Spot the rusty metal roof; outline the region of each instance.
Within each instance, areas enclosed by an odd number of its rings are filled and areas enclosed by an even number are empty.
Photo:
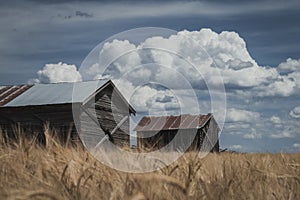
[[[13,100],[26,91],[34,85],[18,85],[16,86],[1,86],[0,89],[0,106],[2,106],[8,103]]]
[[[134,131],[155,131],[166,130],[187,129],[194,129],[203,127],[208,121],[212,116],[212,115],[213,114],[209,113],[206,115],[190,115],[184,114],[186,115],[172,116],[144,116],[140,121],[136,127],[135,126]]]

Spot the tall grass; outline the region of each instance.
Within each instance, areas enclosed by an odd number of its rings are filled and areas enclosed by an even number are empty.
[[[102,165],[80,146],[61,145],[59,141],[47,127],[45,131],[46,139],[46,146],[42,147],[36,144],[34,138],[29,139],[21,136],[13,143],[7,144],[1,136],[0,139],[0,199],[131,199],[135,200],[150,199],[300,199],[300,154],[244,154],[230,153],[210,154],[201,160],[193,153],[188,153],[171,165],[152,173],[138,174],[122,173]]]

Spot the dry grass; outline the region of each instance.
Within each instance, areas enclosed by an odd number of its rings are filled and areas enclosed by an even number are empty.
[[[56,139],[47,135],[47,147],[41,148],[32,141],[20,138],[17,143],[7,145],[0,137],[0,199],[128,199],[140,200],[145,199],[300,199],[300,153],[294,154],[235,154],[231,153],[211,154],[202,159],[198,159],[193,153],[188,153],[170,166],[153,173],[139,174],[133,174],[118,172],[103,165],[96,160],[88,153],[79,147],[65,147],[59,144]]]

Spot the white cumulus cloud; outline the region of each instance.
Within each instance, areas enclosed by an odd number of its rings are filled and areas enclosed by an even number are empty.
[[[263,136],[259,133],[257,133],[257,131],[253,128],[251,128],[251,132],[246,134],[245,133],[243,137],[247,139],[258,139],[262,137]]]
[[[231,108],[227,110],[227,121],[230,122],[251,122],[251,123],[259,119],[260,118],[260,114],[258,112],[248,111],[250,110],[245,110],[239,109]]]
[[[138,85],[143,79],[149,81],[160,82],[163,78],[165,83],[172,83],[173,87],[183,87],[178,80],[179,74],[191,83],[194,87],[203,88],[204,80],[212,86],[225,83],[226,87],[239,91],[248,88],[244,94],[256,95],[261,97],[270,96],[290,96],[300,89],[300,72],[296,71],[298,67],[299,60],[288,59],[276,68],[265,66],[261,66],[252,58],[247,49],[246,42],[236,32],[225,31],[217,33],[210,29],[202,29],[198,31],[190,31],[184,30],[167,37],[156,36],[147,38],[139,44],[134,44],[127,40],[115,40],[105,43],[99,54],[99,62],[84,70],[84,74],[89,74],[91,79],[99,77],[99,74],[105,70],[105,75],[109,74],[114,78],[118,78],[125,75],[132,81],[134,85]],[[151,63],[155,63],[161,68],[170,68],[173,72],[166,70],[160,70],[156,67],[152,68],[148,66],[147,70],[142,70],[143,66]],[[287,71],[289,73],[279,74],[283,71]],[[221,77],[217,76],[220,71]],[[166,78],[166,73],[170,75]],[[135,69],[140,66],[141,69]]]
[[[291,117],[296,118],[300,118],[300,106],[298,106],[294,108],[289,112],[291,113],[289,113]]]
[[[137,66],[141,64],[141,60],[140,56],[136,50],[137,49],[136,45],[132,44],[127,40],[122,41],[120,40],[113,40],[112,42],[108,42],[104,44],[99,54],[99,58],[98,63],[93,64],[89,68],[85,69],[84,73],[88,75],[90,79],[94,79],[105,71],[115,78],[117,78],[119,74],[123,74],[133,69],[133,67]]]
[[[49,83],[68,82],[75,82],[82,81],[82,79],[81,75],[77,70],[76,66],[75,65],[71,65],[64,63],[60,62],[56,64],[46,64],[43,69],[38,71],[37,73],[38,77],[37,82],[44,83]]]
[[[282,122],[280,117],[276,116],[273,115],[270,119],[270,120],[275,126],[276,127],[278,128],[282,127]]]
[[[295,143],[291,146],[294,148],[300,149],[300,144],[299,143]]]
[[[114,82],[119,90],[120,90],[129,103],[130,102],[137,112],[147,112],[151,115],[163,114],[173,114],[177,112],[179,108],[179,103],[172,91],[167,89],[163,90],[164,89],[158,89],[149,85],[144,85],[137,88],[133,86],[131,82],[124,80],[118,81],[120,80],[115,80]]]
[[[300,71],[300,59],[298,60],[290,58],[289,57],[286,61],[278,65],[278,68],[279,72],[286,72],[284,73],[289,72]]]
[[[281,122],[281,121],[280,117],[276,116],[273,115],[270,119],[270,121],[274,123],[275,124],[280,124]]]
[[[242,145],[235,144],[237,145],[233,145],[229,146],[229,149],[232,150],[241,150],[243,148]]]
[[[287,76],[283,76],[272,82],[269,84],[264,86],[260,86],[256,89],[258,89],[258,96],[264,97],[267,96],[282,96],[286,97],[292,95],[295,91],[296,87],[296,83],[294,79]]]
[[[281,138],[293,138],[294,136],[295,135],[290,132],[286,130],[283,131],[279,133],[274,133],[269,136],[272,138],[278,139]]]

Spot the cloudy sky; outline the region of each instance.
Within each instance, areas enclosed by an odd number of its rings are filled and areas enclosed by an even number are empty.
[[[225,87],[227,104],[226,109],[226,121],[221,136],[221,148],[250,152],[261,151],[265,152],[300,151],[300,126],[298,122],[300,118],[300,23],[298,19],[300,12],[300,2],[295,0],[287,1],[264,0],[244,1],[233,0],[225,1],[218,0],[180,1],[165,1],[157,0],[150,3],[138,1],[119,1],[112,3],[108,1],[75,1],[71,0],[55,1],[20,0],[0,2],[0,85],[18,84],[30,82],[40,82],[44,83],[66,81],[78,81],[106,77],[118,79],[128,71],[131,71],[126,80],[120,82],[119,87],[125,95],[134,105],[141,114],[175,114],[183,107],[185,113],[197,113],[197,109],[192,106],[196,99],[201,113],[209,112],[211,108],[208,87],[212,88],[211,93],[219,95],[221,84],[216,74],[220,73]],[[142,27],[162,27],[175,30],[174,33],[160,37],[152,35],[139,41],[120,39],[107,42],[98,53],[99,58],[96,62],[79,69],[87,55],[101,42],[113,35],[127,30]],[[168,50],[176,53],[176,55],[163,51],[141,50],[148,47]],[[119,57],[102,73],[102,64]],[[163,85],[151,84],[141,85],[146,81],[159,82]],[[224,116],[219,108],[215,108],[214,114]],[[178,59],[178,54],[187,60]],[[190,86],[195,94],[190,91],[186,88]],[[132,52],[121,57],[119,54]],[[207,52],[209,58],[203,56]],[[192,68],[186,61],[194,65]],[[138,69],[134,66],[144,66]],[[186,79],[189,84],[185,84]]]

